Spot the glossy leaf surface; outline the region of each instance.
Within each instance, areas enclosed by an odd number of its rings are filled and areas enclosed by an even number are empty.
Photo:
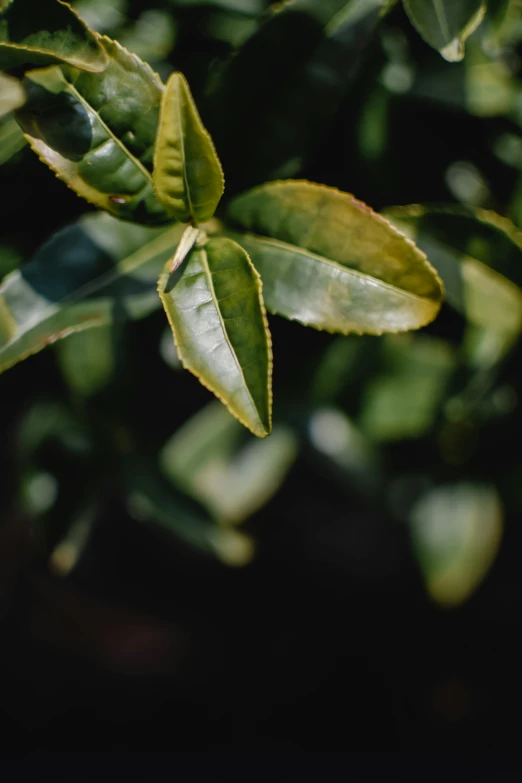
[[[6,114],[22,105],[25,99],[24,92],[19,81],[5,74],[0,73],[0,118]]]
[[[155,198],[152,188],[152,162],[163,84],[150,67],[116,43],[103,37],[104,45],[110,57],[109,67],[102,74],[92,74],[75,69],[54,67],[30,72],[25,79],[27,102],[17,116],[33,149],[50,168],[79,195],[118,218],[148,224],[159,224],[169,221],[169,216]]]
[[[440,282],[423,253],[379,215],[352,196],[327,187],[299,181],[285,181],[259,187],[235,199],[230,205],[229,216],[232,223],[251,233],[233,236],[244,246],[263,279],[265,300],[268,310],[318,329],[345,334],[352,332],[374,334],[403,331],[421,327],[433,320],[439,309],[442,297]]]
[[[202,123],[187,82],[181,73],[174,73],[169,78],[162,100],[154,160],[153,184],[156,197],[174,218],[182,222],[191,222],[197,225],[209,220],[213,215],[224,190],[223,172],[210,135]]]
[[[30,263],[6,276],[0,288],[0,372],[59,339],[77,331],[110,323],[117,313],[132,318],[142,317],[158,306],[154,283],[164,263],[173,253],[180,237],[181,229],[178,225],[165,230],[148,229],[119,222],[105,214],[87,216],[57,234],[40,249]]]
[[[107,67],[108,59],[104,49],[96,35],[90,31],[69,5],[61,0],[18,0],[0,8],[0,70],[27,64],[32,65],[46,65],[54,63],[65,63],[92,72],[101,72]]]
[[[457,61],[462,59],[464,55],[464,41],[478,25],[482,20],[485,10],[484,0],[403,0],[404,6],[411,21],[421,36],[433,47],[439,50],[443,57],[450,61]]]
[[[158,290],[170,323],[181,362],[188,369],[225,404],[234,416],[260,438],[269,434],[271,427],[271,378],[272,362],[270,338],[261,293],[260,280],[246,253],[239,245],[227,238],[210,239],[204,246],[194,248],[177,271],[170,275],[170,260],[160,277]]]

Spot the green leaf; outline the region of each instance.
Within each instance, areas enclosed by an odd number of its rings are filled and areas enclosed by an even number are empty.
[[[8,161],[26,145],[26,140],[20,127],[11,113],[10,113],[0,121],[0,166]]]
[[[189,493],[209,509],[218,520],[230,524],[236,524],[245,520],[269,501],[281,486],[297,455],[298,447],[296,435],[287,427],[276,424],[270,438],[259,440],[246,433],[239,423],[218,402],[212,402],[194,416],[176,432],[163,448],[160,457],[160,463],[164,473],[173,483]]]
[[[216,557],[227,565],[241,567],[251,561],[254,555],[254,545],[252,539],[241,531],[218,525],[205,510],[191,498],[171,485],[161,474],[150,459],[144,459],[141,455],[133,454],[123,459],[124,479],[128,495],[128,507],[130,515],[141,522],[151,524],[163,529],[171,536],[173,535],[201,553]]]
[[[321,137],[327,137],[331,121],[359,72],[376,27],[388,4],[382,0],[294,0],[290,3],[273,3],[265,16],[260,19],[258,28],[234,56],[214,68],[208,91],[203,97],[200,107],[204,121],[212,136],[225,170],[228,190],[235,193],[271,179],[294,176],[300,171]]]
[[[112,324],[105,324],[100,327],[76,332],[57,344],[58,362],[63,375],[72,393],[81,397],[90,397],[94,395],[106,386],[114,375],[115,365],[115,357],[114,332]]]
[[[17,0],[7,6],[3,4],[0,8],[0,70],[28,64],[33,65],[47,65],[55,63],[65,63],[87,71],[96,72],[104,71],[108,64],[108,58],[96,34],[90,31],[69,5],[61,0]]]
[[[206,6],[218,8],[218,9],[248,16],[254,16],[261,15],[267,6],[265,0],[170,0],[170,3],[176,7],[189,7]]]
[[[402,230],[408,233],[426,254],[443,279],[448,303],[466,318],[470,324],[484,332],[486,343],[481,339],[480,363],[495,363],[512,347],[522,328],[522,234],[511,221],[487,210],[462,207],[426,207],[419,205],[386,209],[386,215]],[[474,362],[480,358],[478,354],[469,356]]]
[[[24,103],[25,97],[21,84],[18,80],[5,74],[0,73],[0,118],[9,112],[19,107]]]
[[[438,50],[445,59],[452,62],[461,60],[464,56],[464,41],[475,30],[482,20],[484,15],[486,6],[483,0],[403,0],[404,7],[412,23],[423,38],[433,47]]]
[[[229,238],[212,238],[203,246],[196,246],[189,254],[182,265],[174,274],[170,274],[170,260],[166,265],[159,281],[158,290],[170,323],[181,362],[188,369],[223,402],[234,416],[257,436],[264,437],[271,431],[271,380],[272,360],[270,336],[263,305],[260,280],[245,251]]]
[[[461,604],[469,598],[484,579],[496,557],[502,537],[503,523],[503,508],[498,494],[494,486],[462,483],[439,487],[429,491],[418,500],[411,513],[413,544],[425,581],[428,592],[433,600],[440,605],[449,607]]]
[[[165,261],[171,257],[179,241],[182,227],[177,225],[164,230],[145,228],[122,223],[104,214],[86,215],[77,223],[59,232],[40,249],[30,263],[8,275],[0,286],[0,373],[51,343],[74,332],[111,323],[117,313],[133,318],[143,317],[157,306],[155,283]]]
[[[33,150],[65,182],[83,198],[121,219],[154,225],[168,222],[169,216],[155,198],[152,187],[153,154],[163,86],[159,78],[150,67],[108,38],[102,38],[111,62],[102,74],[92,74],[75,69],[54,67],[30,72],[25,79],[27,103],[16,115]]]
[[[127,7],[127,0],[75,0],[74,7],[76,11],[86,23],[89,27],[99,33],[106,33],[121,26],[126,17]]]
[[[352,196],[332,188],[301,181],[284,181],[258,187],[234,200],[229,207],[229,219],[249,234],[230,234],[246,249],[263,280],[264,297],[268,310],[317,329],[346,334],[351,332],[375,334],[404,331],[424,326],[436,317],[442,298],[441,283],[423,253],[379,215]]]
[[[213,216],[224,189],[223,172],[210,135],[202,123],[187,82],[181,73],[173,73],[168,80],[162,101],[154,159],[153,183],[156,196],[174,218],[182,222],[191,222],[196,225],[208,221]]]
[[[466,56],[463,62],[450,64],[441,60],[436,64],[428,60],[419,64],[416,71],[415,82],[407,95],[448,107],[453,111],[464,112],[481,117],[508,115],[515,109],[519,85],[505,57],[490,58],[485,52],[481,38],[473,37],[467,45]]]

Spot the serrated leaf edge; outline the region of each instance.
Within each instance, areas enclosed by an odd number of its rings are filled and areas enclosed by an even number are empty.
[[[225,187],[225,178],[223,168],[211,135],[205,126],[202,120],[187,79],[182,72],[178,71],[170,75],[169,79],[175,75],[179,76],[184,87],[187,98],[197,120],[199,124],[199,129],[205,137],[211,149],[220,177],[220,185],[221,193],[218,203],[224,193]],[[183,178],[192,220],[195,226],[201,224],[197,223],[193,214],[192,203],[186,169],[184,143],[184,134],[181,132],[181,137],[183,169]],[[158,166],[157,150],[158,146],[156,142],[154,153],[154,157],[152,179],[152,183],[154,194],[159,203],[170,213],[171,208],[166,199],[163,199],[158,193],[155,174]],[[162,126],[164,106],[163,108],[164,97],[162,99],[157,134],[158,138]],[[181,114],[178,106],[179,123],[182,128]],[[213,218],[211,217],[201,221],[203,223],[207,222]],[[164,96],[166,91],[164,87]]]
[[[90,34],[99,43],[99,47],[105,61],[105,65],[101,68],[86,67],[85,65],[79,65],[77,60],[72,60],[69,58],[63,58],[60,60],[59,56],[48,50],[26,46],[9,42],[0,42],[0,47],[3,46],[21,52],[35,52],[47,56],[55,57],[60,62],[90,73],[102,73],[108,66],[110,61],[107,53],[104,48],[100,43],[102,36],[90,29],[84,20],[70,4],[61,0],[55,0],[61,5],[67,8],[78,20],[86,32]]]
[[[182,366],[198,379],[201,384],[213,394],[238,421],[257,437],[264,438],[268,436],[272,429],[272,417],[273,395],[272,383],[273,369],[272,339],[262,293],[263,286],[261,277],[251,260],[246,250],[240,245],[254,274],[259,298],[264,329],[267,345],[268,366],[267,371],[267,390],[269,417],[269,427],[267,432],[258,416],[262,431],[255,431],[245,419],[233,409],[225,399],[195,371],[187,365],[177,339],[176,329],[171,319],[163,298],[165,285],[170,275],[170,260],[166,263],[158,281],[158,294],[164,308],[174,341],[175,346]],[[253,403],[254,409],[258,407]]]

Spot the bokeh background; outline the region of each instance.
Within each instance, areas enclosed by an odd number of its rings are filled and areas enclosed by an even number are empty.
[[[517,746],[522,692],[520,624],[522,609],[522,460],[520,456],[520,290],[511,281],[488,278],[487,261],[511,252],[515,283],[521,277],[522,245],[516,232],[512,241],[457,212],[447,223],[428,218],[415,228],[420,246],[456,265],[475,264],[461,303],[445,305],[438,320],[420,333],[391,337],[336,337],[273,316],[275,427],[265,441],[255,440],[179,365],[163,313],[68,337],[1,376],[3,420],[0,546],[1,678],[6,753],[166,751],[215,754],[385,751],[403,754],[473,752],[478,748],[506,750]],[[468,41],[463,62],[447,63],[418,36],[399,4],[379,21],[380,2],[351,3],[353,14],[334,23],[336,2],[295,0],[270,6],[263,0],[80,0],[73,4],[93,28],[119,40],[166,77],[174,69],[184,71],[225,167],[228,195],[272,178],[302,177],[353,193],[377,210],[418,203],[493,210],[522,228],[522,30],[520,2],[510,2],[503,24],[486,21]],[[90,209],[32,155],[11,115],[0,121],[1,275],[49,250],[47,239]]]

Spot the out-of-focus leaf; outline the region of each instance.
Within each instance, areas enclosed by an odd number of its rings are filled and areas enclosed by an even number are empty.
[[[108,324],[100,327],[74,333],[57,344],[58,361],[62,372],[72,392],[82,397],[92,396],[105,387],[113,375],[115,367],[114,347],[114,333],[112,325]]]
[[[65,405],[57,402],[41,401],[32,405],[22,418],[15,434],[15,459],[25,468],[36,469],[38,451],[49,439],[55,439],[63,445],[66,450],[78,455],[86,455],[90,451],[91,445],[89,438],[90,434],[83,429],[80,423]]]
[[[425,581],[428,592],[435,602],[446,607],[458,606],[469,598],[484,579],[496,557],[501,540],[503,512],[501,502],[494,487],[490,485],[463,484],[438,487],[428,492],[416,503],[411,514],[413,544]]]
[[[353,421],[340,409],[333,407],[319,407],[311,413],[307,423],[307,433],[310,441],[315,450],[330,463],[343,478],[343,484],[346,476],[351,476],[356,483],[359,490],[363,488],[368,489],[375,484],[378,457],[374,445]]]
[[[412,23],[420,34],[431,46],[440,51],[441,55],[450,62],[460,61],[464,56],[464,43],[467,37],[475,30],[482,20],[486,7],[484,0],[403,0],[404,7]]]
[[[429,61],[419,66],[416,70],[414,83],[408,94],[426,101],[435,102],[456,111],[465,111],[475,116],[486,117],[510,114],[515,106],[519,89],[517,81],[507,62],[499,57],[491,58],[484,51],[480,39],[474,37],[468,42],[466,57],[462,63],[450,64],[440,60],[438,66]]]
[[[408,233],[426,254],[443,279],[448,303],[465,317],[472,325],[488,332],[492,349],[488,354],[490,363],[498,360],[511,348],[522,328],[522,233],[508,220],[490,211],[460,207],[437,208],[413,205],[406,207],[397,207],[386,210],[387,216],[402,230]]]
[[[432,321],[440,308],[442,293],[440,282],[423,253],[411,242],[367,206],[350,195],[328,187],[300,181],[283,181],[260,186],[236,198],[229,207],[230,220],[249,234],[231,234],[247,251],[263,279],[265,300],[268,310],[314,328],[331,332],[380,334],[418,328]]]
[[[261,282],[245,251],[232,240],[223,237],[211,239],[203,246],[196,246],[189,254],[185,262],[174,274],[170,274],[170,260],[166,265],[159,281],[158,290],[170,323],[179,355],[183,365],[197,376],[204,386],[210,389],[244,425],[261,438],[271,431],[271,384],[272,362],[271,344],[261,292]]]
[[[191,419],[173,435],[162,451],[160,460],[163,471],[172,481],[205,505],[218,520],[229,523],[241,523],[266,503],[280,487],[297,455],[297,442],[294,434],[287,426],[275,426],[270,438],[263,440],[244,438],[241,425],[218,403],[211,403]]]
[[[323,352],[320,360],[316,366],[311,386],[311,397],[314,402],[322,404],[330,403],[337,399],[348,384],[352,381],[357,372],[357,367],[368,350],[368,343],[359,336],[348,336],[346,337],[336,337],[332,342]]]
[[[330,122],[358,73],[365,50],[382,15],[389,5],[385,0],[334,0],[330,2],[297,0],[287,4],[273,5],[274,10],[236,54],[215,72],[208,92],[201,105],[203,118],[214,140],[226,174],[227,188],[234,193],[273,178],[294,176],[300,171],[318,138],[327,132]]]
[[[124,475],[128,496],[128,505],[129,513],[138,520],[157,525],[202,553],[217,557],[227,565],[236,566],[245,566],[254,556],[254,545],[252,539],[241,531],[218,525],[203,508],[191,498],[172,486],[151,463],[140,458],[132,456],[127,458],[124,465]]]
[[[0,72],[0,118],[12,111],[18,108],[24,103],[25,97],[23,88],[18,80]]]
[[[181,8],[188,7],[207,6],[214,7],[239,14],[251,16],[256,16],[261,14],[267,7],[267,0],[169,0],[172,6]]]
[[[7,274],[15,269],[19,264],[21,260],[21,255],[17,250],[17,249],[9,245],[0,244],[0,278],[4,277]]]
[[[177,225],[164,230],[129,225],[102,214],[84,216],[78,223],[59,232],[40,249],[30,263],[8,275],[0,287],[0,372],[59,339],[82,329],[111,323],[115,313],[122,313],[132,318],[143,317],[159,305],[155,288],[157,276],[166,260],[171,257],[180,239],[182,227]]]
[[[11,113],[9,114],[0,121],[0,166],[8,161],[25,146],[26,142],[23,132]]]
[[[96,72],[104,71],[108,64],[108,59],[104,49],[97,37],[76,14],[67,3],[60,0],[18,0],[7,7],[0,8],[0,70],[27,64],[34,65],[47,65],[53,63],[65,63],[87,71]]]
[[[142,13],[135,23],[118,34],[118,39],[123,46],[137,55],[144,60],[150,63],[159,63],[168,57],[174,46],[176,37],[176,27],[172,16],[169,12],[157,9],[149,9]],[[167,71],[170,72],[170,66]]]
[[[72,4],[76,11],[91,29],[99,33],[107,33],[121,25],[125,18],[125,14],[127,5],[127,0],[78,0]]]
[[[485,21],[484,48],[490,56],[498,56],[507,48],[513,46],[519,41],[522,34],[522,8],[518,0],[487,0],[487,13]]]
[[[360,424],[364,432],[374,439],[380,441],[389,441],[419,437],[433,424],[449,381],[456,365],[456,358],[449,344],[444,341],[423,335],[407,335],[385,339],[383,346],[383,372],[371,381],[363,396]]]
[[[102,41],[110,57],[110,64],[102,74],[92,74],[74,69],[54,67],[30,72],[24,80],[28,102],[16,114],[32,148],[51,169],[79,195],[118,218],[148,224],[168,223],[169,216],[154,196],[152,185],[153,156],[163,85],[151,68],[118,44],[104,37]]]
[[[97,498],[90,493],[87,499],[83,498],[75,511],[65,534],[53,549],[49,558],[48,565],[53,574],[60,577],[65,577],[73,570],[78,563],[88,543],[95,524],[98,510]]]
[[[223,172],[211,138],[202,123],[187,82],[181,73],[173,73],[168,80],[162,100],[154,158],[153,185],[157,199],[173,217],[182,222],[190,222],[196,225],[211,220],[224,189]]]

